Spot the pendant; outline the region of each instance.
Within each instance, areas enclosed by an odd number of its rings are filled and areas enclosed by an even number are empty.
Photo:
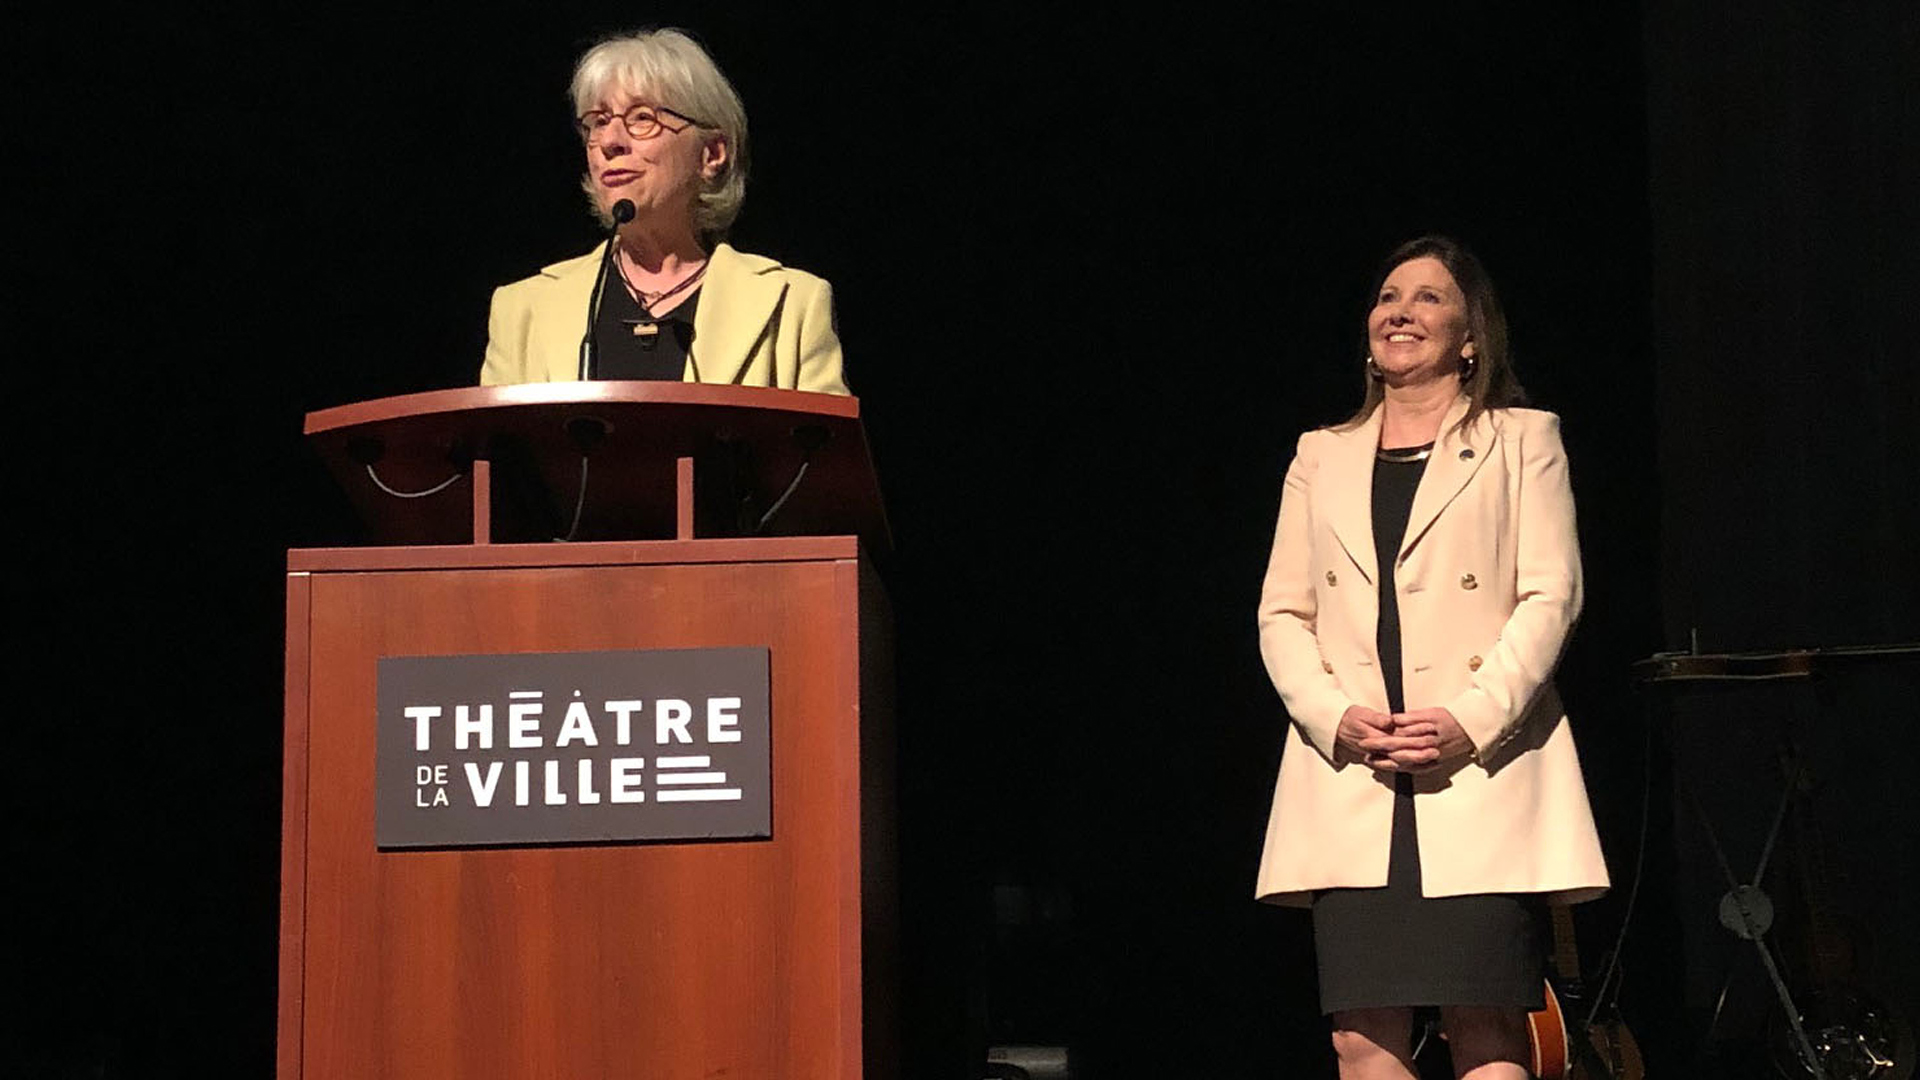
[[[624,320],[631,328],[631,332],[636,344],[644,351],[651,352],[656,346],[660,332],[660,326],[654,321],[643,319],[637,320]]]

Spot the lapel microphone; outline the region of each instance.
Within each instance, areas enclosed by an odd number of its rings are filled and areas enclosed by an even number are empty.
[[[610,207],[609,212],[612,222],[607,235],[598,271],[591,294],[585,332],[580,345],[578,378],[581,382],[592,379],[594,370],[594,331],[613,254],[618,228],[635,217],[636,207],[630,199],[620,199]]]

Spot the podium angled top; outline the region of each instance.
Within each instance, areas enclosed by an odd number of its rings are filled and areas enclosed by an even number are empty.
[[[651,381],[588,381],[449,389],[372,400],[311,412],[304,431],[380,544],[459,544],[481,539],[524,541],[556,539],[572,531],[575,539],[650,539],[697,535],[859,535],[870,550],[888,551],[891,541],[856,397],[776,389]]]

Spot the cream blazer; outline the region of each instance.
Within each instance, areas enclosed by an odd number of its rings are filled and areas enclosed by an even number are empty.
[[[694,320],[694,336],[682,381],[770,387],[847,395],[840,345],[835,330],[830,286],[823,279],[764,257],[742,253],[723,243],[711,253]],[[543,268],[538,274],[496,289],[489,319],[489,337],[479,379],[482,385],[567,381],[578,379],[579,350],[601,248]]]
[[[1582,604],[1582,578],[1568,470],[1556,415],[1529,409],[1489,410],[1464,432],[1453,430],[1468,408],[1464,395],[1452,406],[1417,490],[1394,572],[1401,629],[1404,700],[1408,708],[1445,706],[1478,748],[1472,759],[1415,779],[1416,823],[1424,895],[1538,892],[1559,903],[1591,899],[1610,884],[1569,727],[1550,676]],[[1383,886],[1387,880],[1394,793],[1391,781],[1358,762],[1335,762],[1335,730],[1349,705],[1389,709],[1375,641],[1378,609],[1370,482],[1382,423],[1380,410],[1354,431],[1323,429],[1303,434],[1286,474],[1276,534],[1258,610],[1260,651],[1290,717],[1255,893],[1266,902],[1305,906],[1315,889]]]

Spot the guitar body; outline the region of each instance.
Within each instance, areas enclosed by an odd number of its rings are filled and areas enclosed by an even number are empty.
[[[1582,1038],[1571,1034],[1580,1017],[1568,1020],[1567,1001],[1548,980],[1543,1008],[1527,1015],[1532,1054],[1531,1071],[1540,1080],[1644,1080],[1645,1070],[1638,1045],[1628,1028],[1616,1019],[1599,1020],[1587,1027]]]
[[[1540,1080],[1573,1080],[1569,1071],[1569,1042],[1566,1018],[1559,998],[1550,980],[1546,985],[1543,1008],[1530,1013],[1527,1017],[1532,1054],[1532,1074]]]
[[[1637,1044],[1615,1010],[1604,985],[1592,989],[1599,997],[1599,1008],[1581,992],[1583,985],[1572,913],[1566,905],[1551,905],[1550,912],[1554,943],[1553,964],[1554,977],[1548,980],[1545,1007],[1528,1018],[1534,1051],[1534,1075],[1555,1080],[1644,1080],[1644,1067]]]

